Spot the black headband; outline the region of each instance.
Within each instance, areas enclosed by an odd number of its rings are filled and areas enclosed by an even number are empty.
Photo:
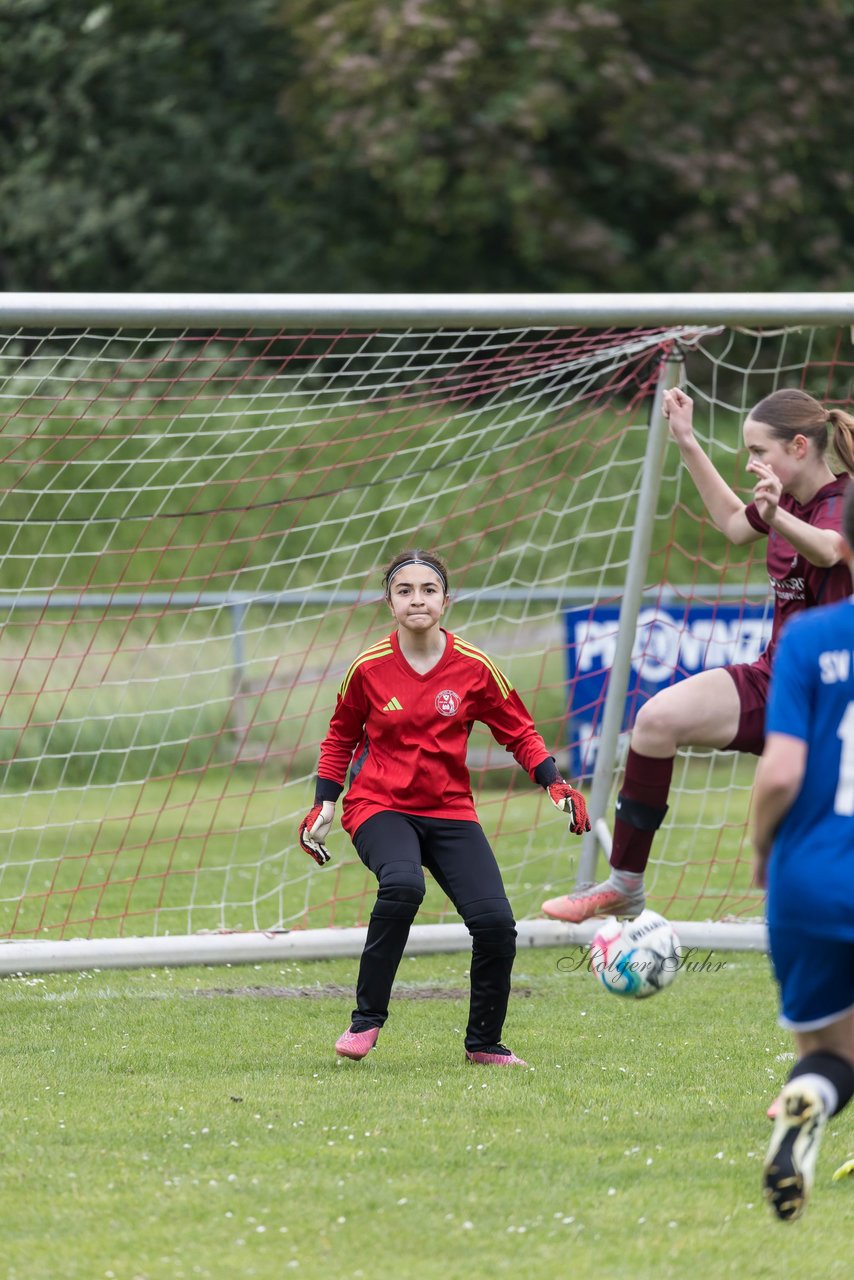
[[[393,579],[400,570],[411,565],[418,565],[430,568],[438,577],[442,583],[444,594],[448,594],[447,580],[443,571],[436,565],[431,562],[414,557],[403,561],[395,566],[389,573],[386,578],[386,595],[389,595],[391,583]]]

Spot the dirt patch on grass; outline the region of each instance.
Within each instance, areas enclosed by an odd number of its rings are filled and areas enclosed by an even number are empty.
[[[233,988],[219,988],[197,989],[185,994],[189,996],[206,998],[221,997],[263,998],[272,999],[302,999],[353,998],[353,987],[336,984],[306,986],[249,986]],[[392,996],[396,999],[425,1000],[467,1000],[469,996],[468,989],[400,984],[394,987]],[[530,997],[533,993],[531,988],[513,988],[513,998]]]

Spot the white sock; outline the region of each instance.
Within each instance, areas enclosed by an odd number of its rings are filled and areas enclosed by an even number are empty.
[[[631,897],[643,892],[643,873],[636,873],[617,869],[612,867],[608,879],[610,884],[620,892]]]
[[[838,1105],[839,1098],[837,1089],[827,1077],[816,1073],[807,1073],[795,1077],[795,1082],[799,1085],[805,1085],[812,1089],[821,1099],[828,1116],[832,1116],[835,1112]]]

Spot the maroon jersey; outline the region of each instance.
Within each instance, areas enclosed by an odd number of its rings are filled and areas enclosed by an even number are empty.
[[[438,663],[425,675],[414,670],[402,655],[396,631],[358,656],[343,679],[326,739],[321,745],[318,776],[342,785],[350,765],[352,782],[343,800],[342,825],[351,836],[364,821],[381,811],[394,811],[427,817],[477,821],[466,760],[468,737],[476,720],[487,724],[496,740],[508,749],[533,779],[535,768],[550,756],[528,712],[509,681],[483,652],[448,631],[444,651]]]
[[[785,622],[793,615],[816,605],[835,602],[850,597],[852,590],[851,574],[846,562],[841,562],[829,568],[813,566],[787,541],[760,517],[755,503],[751,502],[744,511],[752,528],[768,536],[766,561],[770,582],[775,595],[771,638],[758,663],[770,666],[779,633]],[[812,499],[801,505],[789,494],[782,494],[779,507],[814,527],[841,532],[843,499],[849,480],[848,473],[841,473],[816,493]]]

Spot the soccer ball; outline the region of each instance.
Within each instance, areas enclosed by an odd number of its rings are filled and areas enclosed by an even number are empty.
[[[681,961],[681,949],[677,933],[666,919],[652,910],[646,909],[636,919],[622,921],[610,916],[593,937],[590,948],[590,967],[606,990],[614,994],[636,998],[646,998],[664,989],[673,982]]]

